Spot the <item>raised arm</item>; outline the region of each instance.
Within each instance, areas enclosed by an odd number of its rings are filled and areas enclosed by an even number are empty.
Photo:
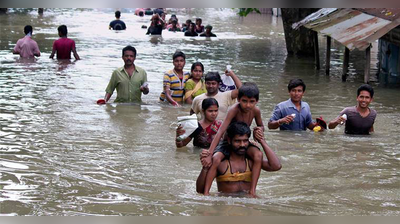
[[[231,95],[232,99],[234,99],[238,97],[238,90],[242,85],[242,82],[240,80],[233,71],[227,72],[226,70],[225,73],[228,77],[229,75],[233,80],[237,88],[238,89],[233,90],[232,89]]]
[[[258,129],[257,129],[253,131],[254,139],[260,143],[266,155],[267,159],[263,159],[262,164],[262,169],[266,171],[276,171],[280,170],[282,166],[281,165],[280,161],[274,152],[268,145],[265,140],[264,135],[262,131]]]
[[[196,191],[199,193],[204,194],[204,190],[205,186],[206,178],[209,168],[203,166],[201,171],[196,181]],[[209,152],[208,150],[202,150],[201,155],[200,153],[200,158],[208,156]]]

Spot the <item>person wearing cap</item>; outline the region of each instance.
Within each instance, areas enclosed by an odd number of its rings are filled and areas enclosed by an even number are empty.
[[[308,103],[301,101],[306,89],[306,84],[300,79],[291,79],[288,85],[288,88],[290,99],[287,100],[280,103],[276,106],[268,123],[268,129],[275,129],[280,128],[280,130],[291,130],[295,131],[306,130],[306,128],[312,130],[317,125],[312,120],[311,112]]]
[[[211,32],[213,27],[211,25],[207,25],[205,28],[205,32],[202,33],[198,36],[205,37],[216,37],[216,36],[215,34]]]
[[[344,133],[348,134],[367,135],[374,131],[374,123],[377,113],[374,109],[369,108],[369,104],[373,101],[374,91],[372,87],[367,84],[362,84],[357,90],[357,106],[348,107],[342,110],[337,118],[329,122],[329,128],[332,129],[336,128],[337,125],[345,123],[345,128]]]
[[[109,100],[113,93],[116,88],[117,91],[117,96],[114,102],[119,103],[141,102],[141,94],[148,94],[149,90],[147,82],[147,74],[145,70],[134,64],[137,55],[134,47],[130,46],[126,46],[122,51],[122,58],[124,62],[124,66],[117,69],[113,72],[111,78],[107,87],[106,92],[103,103],[105,103]]]
[[[183,102],[184,92],[185,85],[191,74],[187,71],[184,71],[185,61],[186,57],[184,53],[180,51],[176,51],[173,55],[173,62],[174,68],[164,73],[163,82],[163,90],[160,96],[160,101],[166,101],[173,105],[173,106],[180,107]]]
[[[151,19],[151,25],[150,25],[146,34],[147,35],[151,34],[152,35],[161,35],[164,27],[164,20],[161,19],[159,15],[157,13],[153,15]]]
[[[13,50],[13,54],[19,54],[21,58],[34,58],[34,56],[39,57],[40,55],[40,51],[37,42],[32,39],[33,27],[30,25],[26,25],[24,28],[25,37],[22,38],[18,40]]]
[[[121,13],[120,11],[116,11],[115,14],[116,19],[110,22],[109,27],[109,29],[118,30],[124,30],[126,29],[126,25],[121,19],[120,21]]]
[[[221,80],[221,78],[218,72],[208,72],[205,77],[205,84],[207,92],[200,95],[194,98],[191,109],[190,115],[194,114],[200,115],[202,120],[204,116],[201,105],[203,100],[207,98],[215,98],[218,102],[219,106],[217,120],[223,120],[227,117],[228,108],[232,105],[236,103],[236,99],[238,96],[238,90],[242,85],[240,80],[233,71],[225,71],[225,75],[232,77],[235,83],[238,88],[234,90],[230,91],[223,92],[219,92],[219,87]]]

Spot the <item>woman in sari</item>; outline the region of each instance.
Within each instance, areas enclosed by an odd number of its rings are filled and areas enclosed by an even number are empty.
[[[192,104],[193,99],[197,96],[207,92],[204,80],[202,79],[204,71],[204,67],[202,63],[200,62],[196,62],[192,64],[191,69],[191,75],[187,82],[186,81],[185,89],[184,102],[188,104]]]

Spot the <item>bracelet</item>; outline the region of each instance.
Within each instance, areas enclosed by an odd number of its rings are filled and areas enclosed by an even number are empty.
[[[280,121],[280,119],[278,119],[278,125],[281,126]]]

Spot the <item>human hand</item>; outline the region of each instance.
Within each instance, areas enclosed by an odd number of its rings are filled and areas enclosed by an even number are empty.
[[[287,115],[287,116],[278,120],[278,123],[281,124],[288,124],[292,122],[293,122],[294,118],[295,117],[291,115]]]
[[[345,117],[341,116],[339,116],[335,121],[336,124],[341,124],[341,125],[345,123],[347,119]]]
[[[209,155],[206,157],[201,158],[201,162],[203,166],[204,167],[208,168],[211,167],[212,163],[212,159],[211,155]]]
[[[225,69],[225,74],[226,76],[230,76],[235,75],[233,71],[231,69],[230,71],[226,70]]]
[[[181,107],[181,105],[175,101],[172,103],[171,104],[175,107]]]
[[[264,135],[264,133],[260,127],[255,127],[253,130],[253,136],[254,140],[260,143],[265,140]]]
[[[179,125],[176,130],[176,135],[177,137],[183,135],[185,132],[186,131],[182,129],[184,128],[180,125]]]
[[[210,153],[208,149],[203,149],[200,154],[200,157],[201,159],[206,157],[210,156]]]

